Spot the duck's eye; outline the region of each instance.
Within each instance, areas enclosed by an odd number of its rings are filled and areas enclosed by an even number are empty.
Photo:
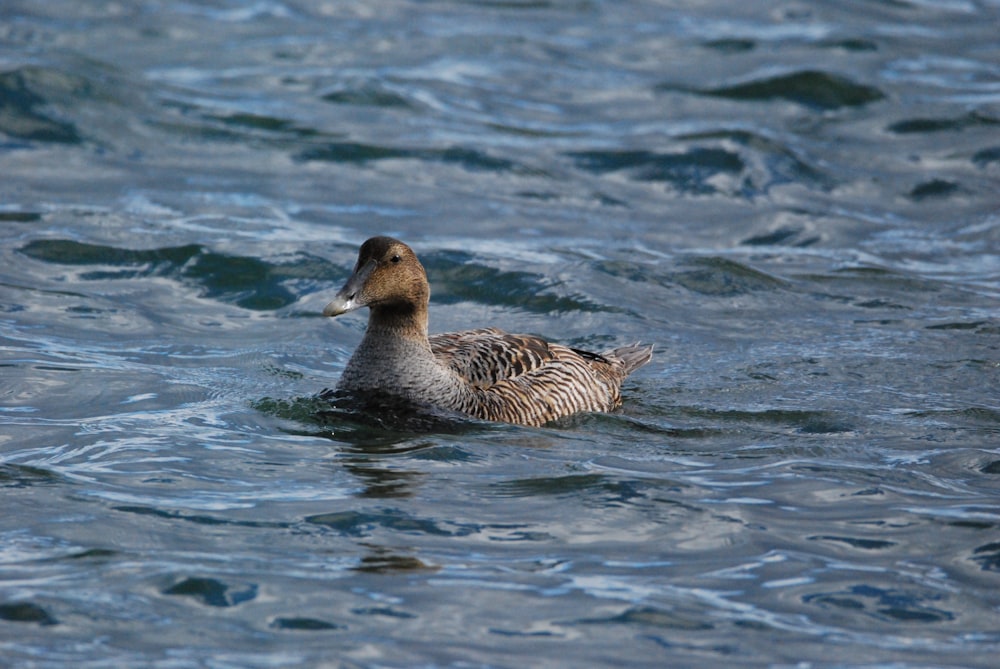
[[[396,254],[395,254],[390,259],[392,263],[397,263],[401,261],[401,259],[400,255]]]

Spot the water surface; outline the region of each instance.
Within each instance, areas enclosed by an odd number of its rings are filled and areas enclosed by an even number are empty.
[[[1000,188],[1000,8],[993,2],[826,2],[736,6],[721,2],[442,2],[7,3],[0,12],[0,485],[0,653],[11,666],[349,667],[810,666],[992,667],[1000,647]],[[432,279],[432,331],[492,325],[598,350],[639,340],[657,345],[655,360],[626,383],[621,412],[577,417],[541,429],[473,423],[420,432],[329,411],[315,396],[337,380],[364,327],[364,314],[323,320],[321,308],[349,274],[359,243],[372,234],[399,235],[418,251]]]

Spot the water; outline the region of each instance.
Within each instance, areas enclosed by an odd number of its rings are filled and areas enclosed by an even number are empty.
[[[996,2],[655,3],[651,2],[6,2],[0,13],[0,487],[0,666],[353,667],[805,666],[993,667],[1000,648],[1000,48]],[[363,329],[363,314],[322,320],[320,310],[350,272],[359,242],[376,233],[397,235],[415,247],[431,274],[433,331],[492,325],[598,349],[640,340],[657,344],[655,360],[626,383],[621,413],[574,418],[542,429],[472,424],[425,432],[383,428],[323,409],[314,396],[335,383]]]

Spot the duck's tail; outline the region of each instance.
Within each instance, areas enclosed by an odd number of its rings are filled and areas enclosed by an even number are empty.
[[[651,361],[653,353],[653,345],[643,346],[638,342],[634,344],[617,348],[605,352],[601,355],[608,359],[622,361],[624,372],[624,377]]]

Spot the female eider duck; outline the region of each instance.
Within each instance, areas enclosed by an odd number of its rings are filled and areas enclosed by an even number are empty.
[[[620,387],[625,377],[652,359],[652,347],[632,345],[596,354],[569,348],[531,335],[511,334],[492,328],[428,335],[428,307],[430,291],[425,271],[412,249],[396,239],[382,236],[370,238],[360,248],[357,264],[343,288],[322,312],[332,318],[365,306],[371,310],[364,337],[349,361],[337,387],[337,394],[361,397],[372,394],[397,398],[411,404],[456,412],[484,420],[537,426],[579,412],[607,412],[621,405]]]

